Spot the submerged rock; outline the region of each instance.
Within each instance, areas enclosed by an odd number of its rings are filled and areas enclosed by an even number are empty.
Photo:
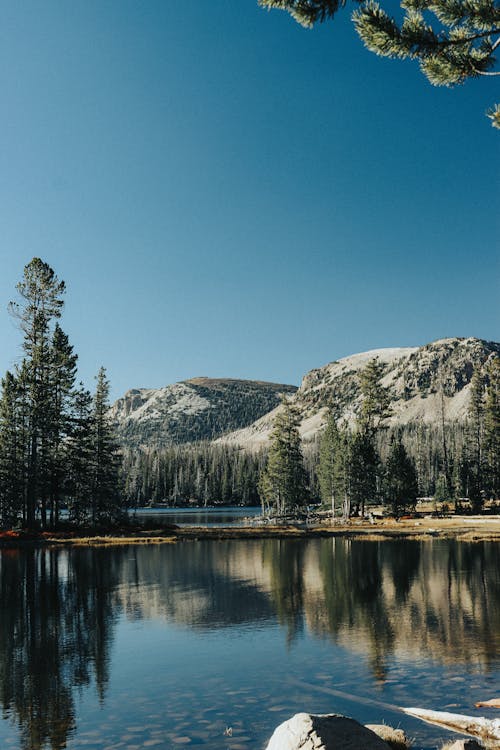
[[[336,714],[318,715],[299,713],[277,727],[268,744],[266,750],[388,750],[389,745],[374,732],[353,719]]]

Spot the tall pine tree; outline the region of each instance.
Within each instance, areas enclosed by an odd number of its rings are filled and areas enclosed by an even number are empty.
[[[334,413],[330,409],[325,429],[321,437],[319,452],[319,465],[318,470],[321,495],[323,502],[331,504],[332,520],[335,520],[336,512],[336,501],[338,492],[340,464],[341,440]]]
[[[298,415],[291,405],[285,400],[275,420],[270,445],[267,465],[260,478],[259,485],[259,492],[263,506],[270,508],[280,516],[303,505],[307,502],[307,490],[306,477],[301,449],[301,442],[298,427]]]
[[[29,525],[34,525],[38,500],[44,506],[48,493],[48,439],[51,421],[50,363],[51,351],[51,323],[61,316],[65,283],[59,280],[50,266],[38,258],[34,258],[25,266],[23,280],[16,286],[22,302],[10,303],[10,310],[17,320],[24,336],[23,346],[25,358],[23,363],[29,412],[26,501],[26,520]]]
[[[469,416],[469,425],[471,453],[470,468],[471,466],[469,493],[474,511],[479,512],[483,505],[484,476],[483,446],[484,438],[485,390],[484,376],[481,368],[477,368],[474,373],[471,382],[471,397],[468,416]]]
[[[118,447],[109,415],[109,395],[110,387],[105,368],[101,367],[96,378],[97,382],[93,408],[93,474],[92,497],[92,523],[108,522],[119,517],[119,464]]]
[[[491,496],[497,499],[500,498],[500,357],[495,357],[487,366],[486,373],[488,381],[484,414],[484,451],[486,456],[487,476],[488,489]]]
[[[387,501],[390,505],[395,516],[401,515],[406,510],[415,508],[418,492],[418,484],[415,466],[413,461],[408,454],[400,437],[396,437],[393,441],[385,467],[385,478],[384,487]]]

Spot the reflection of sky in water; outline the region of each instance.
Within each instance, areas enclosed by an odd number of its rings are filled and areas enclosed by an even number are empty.
[[[277,724],[299,710],[346,713],[364,722],[384,722],[405,727],[421,747],[435,747],[445,733],[395,712],[394,705],[413,705],[480,714],[472,708],[474,701],[495,696],[498,687],[500,622],[498,546],[446,543],[353,543],[328,540],[303,541],[202,542],[156,547],[30,553],[35,566],[2,555],[2,594],[24,575],[25,587],[18,592],[17,612],[2,618],[0,640],[4,706],[10,689],[10,717],[21,717],[25,742],[6,719],[0,725],[0,744],[34,750],[41,747],[35,709],[29,721],[21,708],[31,694],[19,685],[8,687],[17,669],[54,671],[62,663],[61,673],[39,683],[46,687],[44,714],[59,719],[59,733],[46,731],[47,747],[62,748],[67,734],[69,750],[136,750],[145,747],[201,746],[210,750],[245,747],[261,749]],[[46,646],[34,654],[23,631],[34,612],[34,627]],[[70,690],[69,715],[63,723],[52,705],[63,689]],[[45,626],[54,639],[45,632],[39,596],[44,596],[48,607]],[[33,613],[28,604],[31,574],[36,588]],[[84,612],[81,633],[74,625],[75,611]],[[222,735],[226,726],[234,727],[231,739]],[[49,623],[49,612],[57,608],[59,614]]]

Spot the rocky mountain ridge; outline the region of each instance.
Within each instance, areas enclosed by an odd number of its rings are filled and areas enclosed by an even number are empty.
[[[208,440],[237,445],[250,450],[257,450],[268,442],[282,394],[286,395],[297,408],[301,417],[300,435],[306,440],[314,439],[322,428],[327,408],[333,404],[340,421],[352,425],[359,414],[361,406],[359,373],[375,357],[384,367],[383,383],[391,394],[392,415],[389,420],[389,425],[404,425],[418,423],[437,426],[441,420],[443,410],[446,422],[464,421],[469,407],[471,378],[475,370],[491,358],[500,356],[500,344],[475,338],[445,338],[420,347],[385,348],[352,355],[312,370],[305,375],[300,387],[256,381],[204,378],[195,378],[157,389],[132,389],[112,406],[111,411],[122,445],[133,448],[143,445],[162,446]]]
[[[359,372],[374,358],[384,365],[383,383],[390,391],[392,414],[388,421],[389,425],[405,425],[410,423],[439,424],[443,410],[445,422],[462,421],[466,419],[470,398],[470,384],[474,370],[483,365],[491,358],[500,356],[500,344],[473,338],[445,338],[420,347],[410,347],[379,349],[349,356],[311,371],[304,376],[300,387],[290,399],[301,415],[300,433],[304,440],[314,439],[322,427],[328,406],[333,405],[340,421],[352,425],[360,412],[362,401],[359,384]],[[253,450],[267,444],[278,407],[248,427],[225,436],[219,440]]]
[[[118,437],[121,444],[131,448],[146,445],[163,446],[215,439],[221,434],[247,426],[280,404],[281,394],[292,395],[297,390],[295,386],[257,381],[198,377],[156,389],[131,389],[111,406],[110,414],[116,426]]]

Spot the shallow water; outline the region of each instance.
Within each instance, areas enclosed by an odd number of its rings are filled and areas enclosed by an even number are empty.
[[[127,750],[199,747],[208,750],[261,750],[277,724],[299,710],[346,713],[364,722],[383,722],[404,727],[420,748],[435,748],[447,733],[402,715],[396,706],[409,705],[479,714],[472,703],[498,696],[500,669],[500,545],[492,543],[467,544],[441,540],[376,542],[325,539],[317,540],[250,540],[183,542],[174,545],[56,550],[5,550],[1,552],[0,695],[4,718],[0,721],[0,748],[68,748],[72,750]]]

